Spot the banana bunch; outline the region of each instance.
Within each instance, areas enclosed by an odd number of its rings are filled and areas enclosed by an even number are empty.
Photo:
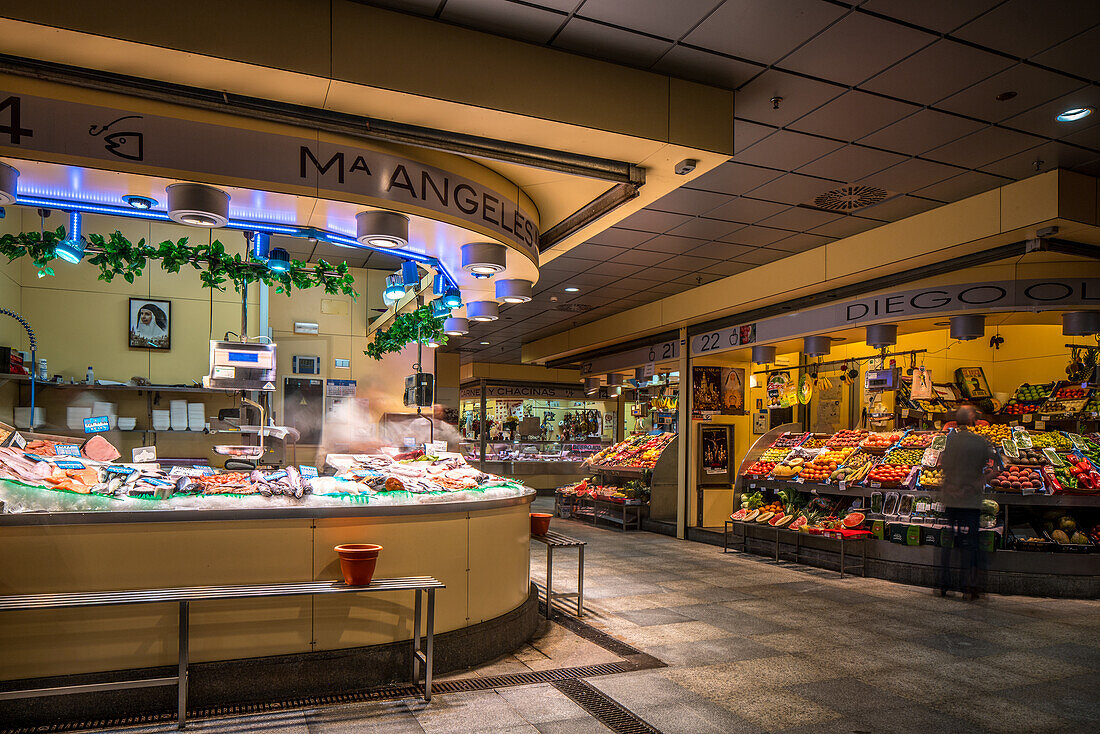
[[[831,473],[828,479],[830,483],[844,480],[849,483],[853,484],[863,479],[867,475],[871,468],[873,462],[868,462],[859,466],[853,467],[841,467]]]

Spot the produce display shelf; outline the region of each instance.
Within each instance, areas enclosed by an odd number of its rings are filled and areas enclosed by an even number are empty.
[[[795,488],[803,491],[842,496],[861,497],[869,497],[874,492],[885,492],[894,491],[906,494],[930,494],[931,490],[913,490],[905,488],[874,488],[862,486],[850,487],[843,490],[837,485],[828,484],[802,483],[774,480],[748,480],[745,477],[742,491],[765,489],[773,490]],[[1037,494],[1027,495],[999,492],[984,492],[982,498],[994,500],[1003,505],[1008,504],[1018,506],[1086,507],[1100,507],[1100,493],[1093,495],[1059,494],[1053,495]]]
[[[590,466],[593,472],[613,474],[634,475],[639,475],[647,469],[644,467],[616,467],[592,464]]]

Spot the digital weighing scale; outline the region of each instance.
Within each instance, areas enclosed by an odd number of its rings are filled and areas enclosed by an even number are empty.
[[[234,390],[256,390],[273,392],[275,388],[276,373],[275,344],[223,341],[210,340],[210,368],[209,375],[203,377],[202,383],[204,387]]]

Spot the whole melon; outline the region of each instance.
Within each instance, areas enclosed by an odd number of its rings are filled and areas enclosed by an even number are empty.
[[[1052,539],[1056,542],[1060,544],[1068,544],[1070,540],[1067,534],[1061,530],[1055,530],[1051,535]]]
[[[1058,525],[1058,529],[1071,536],[1077,529],[1076,521],[1071,517],[1067,515],[1060,519]]]
[[[1081,532],[1077,530],[1071,537],[1070,542],[1073,544],[1080,544],[1087,545],[1089,542],[1087,537]]]

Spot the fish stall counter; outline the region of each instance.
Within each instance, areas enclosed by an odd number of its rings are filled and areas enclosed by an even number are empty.
[[[232,584],[253,584],[342,579],[335,546],[345,543],[381,544],[375,577],[434,576],[447,586],[436,599],[436,630],[442,640],[449,631],[467,635],[517,617],[529,604],[529,507],[535,492],[518,482],[483,473],[456,454],[398,459],[396,452],[329,456],[322,476],[311,476],[311,467],[239,472],[118,462],[97,439],[87,441],[78,456],[59,456],[49,440],[0,450],[0,594],[79,592]],[[412,639],[412,596],[396,593],[348,594],[191,603],[191,654],[193,662],[231,661],[389,645]],[[78,676],[96,672],[173,665],[176,660],[175,604],[4,613],[0,626],[0,689],[17,680]],[[486,648],[490,657],[504,653]]]

